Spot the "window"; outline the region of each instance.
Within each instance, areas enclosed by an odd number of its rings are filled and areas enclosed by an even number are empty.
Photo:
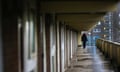
[[[103,36],[106,37],[106,35]]]
[[[120,18],[120,13],[118,15]]]
[[[106,27],[104,27],[104,30],[106,30]]]
[[[94,29],[93,32],[96,33],[101,32],[101,29]]]
[[[99,20],[98,25],[101,25],[101,22]]]
[[[120,22],[119,20],[119,24],[120,26]]]

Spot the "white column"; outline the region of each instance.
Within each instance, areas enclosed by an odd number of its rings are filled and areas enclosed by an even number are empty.
[[[72,45],[73,47],[72,40],[72,31],[70,31],[71,39],[70,37],[71,43],[71,48],[70,46],[71,50],[71,60],[72,58],[73,53],[73,49]]]

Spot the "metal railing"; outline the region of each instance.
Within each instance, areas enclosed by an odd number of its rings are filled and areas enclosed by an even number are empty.
[[[107,57],[108,57],[113,64],[114,64],[118,71],[119,70],[120,72],[120,43],[110,41],[102,39],[97,39],[96,41],[96,45],[99,50]]]

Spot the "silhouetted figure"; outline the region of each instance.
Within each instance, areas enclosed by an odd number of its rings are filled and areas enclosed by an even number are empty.
[[[82,42],[83,48],[86,48],[86,43],[88,40],[86,34],[84,33],[81,38]]]

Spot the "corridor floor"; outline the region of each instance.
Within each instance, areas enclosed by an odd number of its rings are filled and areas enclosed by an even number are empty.
[[[115,72],[113,68],[111,66],[108,60],[103,56],[101,52],[98,51],[100,50],[95,49],[97,48],[93,46],[91,47],[87,47],[87,50],[85,50],[82,48],[78,48],[78,49],[75,55],[72,59],[70,65],[71,63],[70,67],[64,72]]]

